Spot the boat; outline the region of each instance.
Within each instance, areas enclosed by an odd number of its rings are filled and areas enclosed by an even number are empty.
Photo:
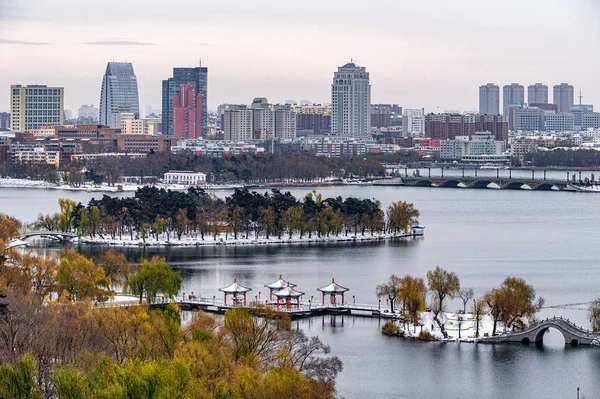
[[[580,192],[587,192],[600,193],[600,185],[595,184],[591,185],[581,185],[569,184],[569,187],[573,188],[575,191]]]

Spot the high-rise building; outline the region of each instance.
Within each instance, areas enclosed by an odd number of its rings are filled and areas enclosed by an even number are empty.
[[[10,127],[10,113],[6,112],[0,112],[0,129],[9,129]]]
[[[188,139],[202,138],[202,116],[203,100],[202,96],[197,94],[196,89],[196,85],[192,83],[180,85],[179,93],[173,97],[172,103],[173,113],[173,128],[172,135],[175,136]]]
[[[479,88],[479,114],[486,114],[495,115],[499,114],[499,109],[500,95],[499,86],[492,83],[488,83],[485,85],[481,85]]]
[[[364,67],[360,67],[352,61],[339,68],[334,74],[332,86],[332,121],[331,126],[333,135],[349,137],[368,137],[370,134],[370,93],[371,89],[369,81],[369,74]]]
[[[275,112],[272,108],[266,107],[264,108],[251,106],[252,112],[252,138],[256,140],[260,140],[271,139],[275,137]]]
[[[251,140],[253,131],[252,132],[253,126],[252,110],[245,107],[239,107],[231,106],[230,108],[223,111],[223,130],[225,139],[238,142]]]
[[[558,113],[564,112],[568,112],[570,106],[574,104],[574,87],[566,83],[562,83],[559,85],[555,85],[553,88],[553,102],[558,108]]]
[[[137,79],[134,72],[133,65],[127,62],[109,62],[102,80],[102,84],[100,102],[100,111],[99,120],[100,124],[114,128],[120,128],[120,113],[132,113],[139,117],[139,100]]]
[[[51,126],[62,125],[64,121],[64,88],[60,87],[49,87],[45,85],[33,85],[29,86],[11,85],[11,91],[10,114],[10,129],[14,131],[22,132],[32,129],[37,129],[43,126]]]
[[[539,108],[523,106],[514,106],[509,108],[508,114],[509,118],[509,129],[515,131],[523,131],[528,132],[541,131],[545,129],[544,119],[546,111]]]
[[[425,133],[425,124],[424,109],[404,109],[402,117],[402,130],[404,136],[410,136],[423,137]]]
[[[528,85],[528,94],[527,101],[530,105],[533,104],[548,104],[548,86],[541,83],[536,83],[533,85]]]
[[[511,83],[513,84],[503,86],[503,114],[507,115],[506,114],[507,110],[511,104],[524,104],[525,100],[524,91],[524,87],[517,83]]]
[[[296,113],[297,125],[297,135],[307,136],[310,135],[327,135],[331,133],[331,106],[313,105],[308,106],[306,105],[295,105],[290,108]]]
[[[281,107],[275,110],[275,138],[280,139],[296,139],[296,126],[297,128],[296,114],[288,107]]]
[[[163,134],[168,135],[173,135],[173,97],[179,94],[179,91],[182,84],[194,84],[196,88],[196,95],[202,96],[202,135],[204,138],[207,134],[208,121],[207,102],[207,81],[208,69],[205,67],[193,67],[189,68],[173,68],[173,77],[162,81],[162,126]]]

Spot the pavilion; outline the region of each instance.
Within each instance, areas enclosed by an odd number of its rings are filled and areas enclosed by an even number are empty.
[[[304,292],[301,292],[295,289],[288,283],[288,286],[281,289],[273,292],[273,293],[277,298],[277,308],[279,308],[281,299],[285,299],[286,308],[290,310],[291,304],[291,300],[296,298],[296,304],[297,308],[300,308],[300,302],[301,296],[305,294]]]
[[[325,295],[330,295],[331,302],[332,306],[336,304],[336,296],[341,294],[341,304],[344,305],[344,293],[350,289],[336,284],[334,278],[332,278],[332,282],[326,286],[316,289],[322,293],[322,304],[325,305]]]
[[[251,289],[243,286],[238,283],[236,278],[234,278],[234,282],[230,285],[226,287],[218,289],[224,293],[224,304],[227,305],[227,295],[232,295],[233,299],[233,304],[239,303],[240,299],[239,300],[238,295],[243,295],[243,305],[246,305],[246,296],[247,292],[251,291]]]
[[[270,295],[269,300],[272,301],[273,299],[273,291],[277,291],[289,286],[290,287],[296,287],[296,285],[282,279],[282,275],[280,274],[278,280],[270,284],[264,286],[270,289]]]

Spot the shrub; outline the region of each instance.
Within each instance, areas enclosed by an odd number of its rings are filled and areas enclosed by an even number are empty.
[[[382,330],[382,334],[386,335],[391,336],[397,335],[399,331],[399,328],[394,321],[390,320],[383,325]]]
[[[424,330],[422,330],[419,335],[419,339],[421,340],[428,341],[437,341],[437,338],[432,334],[428,331]]]

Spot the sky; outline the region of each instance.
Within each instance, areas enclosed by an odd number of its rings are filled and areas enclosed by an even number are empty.
[[[349,0],[258,1],[238,0],[183,0],[168,2],[161,0],[0,0],[0,111],[8,111],[10,84],[43,84],[65,87],[65,108],[76,112],[82,103],[99,105],[101,80],[108,61],[128,61],[133,63],[138,80],[141,112],[147,104],[160,109],[162,80],[171,76],[173,67],[196,66],[201,62],[209,70],[208,107],[213,110],[221,103],[250,103],[254,97],[267,97],[271,103],[305,99],[318,103],[330,102],[333,71],[352,59],[370,72],[372,103],[396,103],[406,108],[424,108],[428,112],[478,109],[478,86],[490,82],[502,85],[516,82],[526,85],[541,82],[549,85],[550,99],[554,83],[568,82],[583,92],[583,103],[595,104],[600,111],[600,0],[440,0],[414,1],[398,0],[361,1]]]

